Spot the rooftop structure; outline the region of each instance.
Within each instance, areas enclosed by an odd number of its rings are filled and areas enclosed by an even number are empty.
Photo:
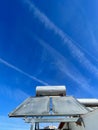
[[[31,130],[39,130],[39,123],[55,123],[53,122],[59,123],[58,129],[65,130],[81,130],[80,128],[84,129],[82,130],[88,130],[84,128],[86,122],[90,124],[93,122],[89,122],[89,115],[94,115],[96,116],[91,119],[95,118],[97,119],[98,118],[95,114],[98,110],[97,111],[98,105],[98,100],[96,99],[77,99],[71,96],[66,96],[66,90],[65,86],[41,86],[37,87],[36,88],[36,96],[27,98],[24,102],[19,105],[16,109],[9,113],[9,117],[22,117],[25,121],[27,123],[31,123]],[[49,129],[53,128],[56,129],[55,127],[47,127],[47,126],[42,129]],[[98,127],[97,123],[96,122],[97,128],[93,130],[98,130]],[[88,122],[84,120],[87,118],[88,118]],[[92,129],[87,129],[90,130]]]

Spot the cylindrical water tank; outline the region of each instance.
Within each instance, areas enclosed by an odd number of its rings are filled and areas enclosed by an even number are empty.
[[[64,86],[37,86],[36,89],[36,96],[65,96],[66,94],[66,87]]]
[[[90,107],[91,105],[91,107],[98,106],[98,99],[86,99],[82,98],[84,99],[77,99],[80,103],[86,106]]]

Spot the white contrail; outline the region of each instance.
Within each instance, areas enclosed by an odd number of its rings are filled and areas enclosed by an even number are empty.
[[[31,12],[32,10],[32,12],[36,19],[37,18],[45,27],[53,32],[61,38],[61,40],[63,40],[64,45],[66,44],[69,50],[73,57],[77,59],[79,63],[81,63],[86,69],[94,74],[98,77],[98,68],[94,65],[88,60],[83,52],[75,45],[73,40],[64,32],[59,28],[52,22],[48,19],[48,17],[37,8],[33,3],[28,0],[25,0],[25,3],[28,4],[28,7]]]
[[[13,98],[18,101],[21,100],[21,101],[28,97],[29,97],[29,95],[20,89],[18,88],[13,89],[6,85],[0,85],[0,95],[4,95],[3,96],[5,95],[10,98]]]
[[[52,57],[53,59],[54,57],[54,63],[55,67],[57,67],[60,72],[61,70],[61,76],[62,74],[66,75],[71,79],[78,84],[80,88],[81,88],[93,96],[95,96],[96,90],[94,90],[94,88],[90,86],[88,82],[80,73],[77,69],[76,67],[72,66],[70,62],[68,63],[67,59],[56,50],[47,43],[42,40],[39,38],[35,36],[36,40],[45,48]]]
[[[48,85],[49,84],[39,79],[34,76],[31,75],[27,73],[15,66],[6,61],[1,58],[0,57],[0,62],[13,69],[26,76],[29,78],[30,78],[44,85]]]

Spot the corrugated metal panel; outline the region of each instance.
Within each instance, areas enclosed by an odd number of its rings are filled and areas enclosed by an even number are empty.
[[[59,115],[72,115],[83,114],[88,113],[89,110],[86,109],[86,107],[82,106],[75,98],[71,97],[54,97],[52,100],[53,106],[53,110],[54,114]]]
[[[16,108],[13,112],[9,114],[10,117],[15,116],[13,117],[17,116],[15,117],[23,116],[21,117],[26,116],[32,116],[37,115],[35,116],[40,115],[48,115],[49,113],[49,97],[43,97],[37,98],[39,97],[33,98],[35,97],[31,97],[29,98],[23,102],[20,106]]]

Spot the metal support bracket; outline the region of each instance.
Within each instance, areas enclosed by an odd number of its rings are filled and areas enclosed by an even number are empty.
[[[25,122],[28,123],[38,123],[36,122],[40,123],[44,123],[43,122],[48,123],[52,122],[50,123],[59,122],[57,123],[63,122],[67,122],[65,123],[70,122],[77,122],[79,119],[79,117],[71,117],[59,118],[60,117],[52,118],[31,118],[27,117],[29,118],[24,118]]]

